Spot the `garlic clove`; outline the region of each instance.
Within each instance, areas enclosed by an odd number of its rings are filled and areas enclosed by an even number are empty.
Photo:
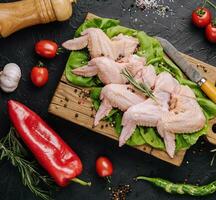
[[[1,88],[4,92],[9,93],[13,92],[17,89],[17,85],[16,87],[10,87],[10,88],[6,86],[1,86]]]
[[[3,70],[0,74],[0,86],[3,91],[8,93],[11,92],[15,91],[18,86],[21,76],[21,71],[18,65],[14,63],[10,63],[6,65],[5,66]]]
[[[16,79],[14,78],[19,79],[21,78],[21,72],[20,68],[17,64],[13,63],[10,63],[6,65],[5,66],[3,70],[3,73],[10,77]]]

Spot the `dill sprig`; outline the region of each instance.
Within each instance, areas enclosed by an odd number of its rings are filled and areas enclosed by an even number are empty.
[[[19,141],[16,136],[15,128],[11,128],[9,132],[5,137],[0,140],[0,160],[6,159],[10,161],[11,162],[13,166],[17,167],[21,175],[22,181],[22,183],[30,189],[32,193],[44,200],[51,200],[51,193],[49,190],[45,190],[40,188],[40,184],[42,183],[52,188],[53,180],[47,176],[44,176],[39,173],[37,167],[37,163],[33,161],[29,161],[25,159],[27,152],[23,146]]]
[[[136,88],[141,91],[145,94],[145,96],[149,97],[156,101],[156,97],[154,96],[153,92],[146,84],[137,82],[127,69],[123,69],[125,70],[122,70],[122,73],[129,82]]]

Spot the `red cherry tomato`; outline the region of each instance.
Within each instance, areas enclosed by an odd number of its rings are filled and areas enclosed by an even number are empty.
[[[98,158],[96,162],[96,171],[100,177],[107,177],[112,175],[113,171],[113,166],[111,162],[107,157],[102,156]]]
[[[193,11],[192,16],[192,21],[194,24],[196,26],[200,28],[204,28],[205,27],[211,22],[212,16],[210,10],[204,7],[197,7],[196,10]]]
[[[42,40],[38,42],[37,42],[35,46],[35,50],[37,54],[45,58],[54,58],[56,55],[58,50],[58,46],[55,42],[48,40]]]
[[[211,23],[206,27],[205,32],[206,37],[208,40],[209,41],[213,43],[216,43],[216,25],[215,25]]]
[[[35,68],[34,66],[31,72],[31,79],[34,85],[38,87],[41,87],[45,85],[48,81],[49,74],[47,68],[39,66],[35,66]]]

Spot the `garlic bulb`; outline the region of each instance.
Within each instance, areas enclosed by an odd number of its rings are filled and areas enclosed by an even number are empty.
[[[10,63],[6,65],[5,65],[4,69],[0,73],[0,86],[3,91],[9,93],[15,91],[18,86],[21,76],[21,71],[18,65],[14,63]]]

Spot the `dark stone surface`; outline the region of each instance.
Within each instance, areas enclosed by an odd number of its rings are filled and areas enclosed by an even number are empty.
[[[91,12],[104,17],[111,17],[120,19],[123,25],[143,30],[152,35],[158,35],[167,38],[181,51],[214,65],[216,65],[216,46],[208,43],[203,36],[203,32],[191,25],[190,18],[191,12],[201,1],[175,0],[170,6],[174,12],[174,16],[162,18],[156,15],[146,14],[133,6],[134,0],[79,0],[74,10],[74,15],[69,21],[62,23],[55,23],[37,26],[23,30],[5,39],[0,39],[0,65],[1,69],[7,62],[15,62],[21,66],[23,75],[21,83],[17,91],[10,95],[0,92],[0,137],[4,136],[8,131],[10,124],[7,113],[6,104],[8,99],[16,99],[30,107],[44,118],[80,156],[84,164],[84,171],[81,177],[84,179],[90,179],[94,185],[90,188],[85,188],[75,184],[72,184],[66,188],[54,194],[56,200],[74,200],[87,199],[92,200],[99,199],[101,200],[110,198],[108,188],[104,180],[98,177],[95,172],[95,159],[100,155],[107,155],[113,161],[115,168],[115,172],[112,179],[112,186],[128,183],[132,185],[133,191],[126,199],[137,200],[156,200],[160,198],[161,200],[200,199],[205,199],[212,200],[216,198],[215,194],[204,198],[169,195],[147,183],[143,182],[134,183],[133,178],[138,175],[156,176],[179,182],[183,182],[186,178],[191,183],[205,184],[216,179],[216,164],[210,168],[210,162],[212,155],[209,151],[214,147],[207,143],[201,140],[193,147],[189,150],[181,167],[176,167],[128,147],[118,148],[117,142],[111,140],[107,138],[94,133],[88,130],[48,114],[47,109],[59,80],[63,72],[68,55],[68,53],[62,55],[50,61],[44,60],[35,55],[33,48],[36,41],[43,39],[49,39],[56,40],[59,44],[64,41],[73,37],[74,31],[83,21],[87,12]],[[29,190],[22,185],[19,174],[16,168],[12,167],[9,162],[5,161],[0,164],[1,179],[0,177],[0,199],[9,200],[31,200],[35,198]],[[48,84],[43,89],[38,89],[34,87],[29,79],[29,73],[38,60],[42,60],[48,66],[50,74],[50,79]],[[0,2],[7,2],[2,0]]]

